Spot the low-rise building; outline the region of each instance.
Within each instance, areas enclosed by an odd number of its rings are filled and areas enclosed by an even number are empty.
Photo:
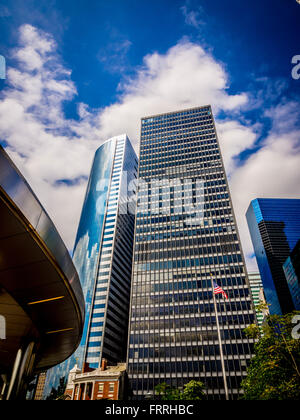
[[[121,400],[125,398],[126,386],[126,363],[119,363],[115,366],[107,366],[107,362],[104,358],[102,361],[101,368],[85,372],[79,372],[77,366],[76,366],[70,371],[67,385],[65,393],[66,399],[79,400],[98,400],[102,399]]]

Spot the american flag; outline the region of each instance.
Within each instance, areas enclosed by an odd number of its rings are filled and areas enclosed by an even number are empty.
[[[223,296],[227,299],[228,299],[228,297],[224,290],[214,282],[213,283],[214,288],[213,290],[214,294],[217,294],[222,293]]]

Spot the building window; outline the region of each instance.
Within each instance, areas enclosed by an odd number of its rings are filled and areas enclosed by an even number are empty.
[[[91,383],[87,383],[86,392],[86,399],[90,400],[92,397],[92,392],[93,384]]]

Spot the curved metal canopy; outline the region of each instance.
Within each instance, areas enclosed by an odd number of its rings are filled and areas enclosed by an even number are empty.
[[[34,370],[36,372],[47,369],[63,361],[73,353],[79,344],[81,338],[84,319],[84,299],[78,275],[72,261],[68,251],[51,220],[26,181],[10,159],[4,150],[0,146],[0,317],[2,336],[0,340],[0,373],[9,372],[13,364],[18,349],[31,340],[38,344]]]

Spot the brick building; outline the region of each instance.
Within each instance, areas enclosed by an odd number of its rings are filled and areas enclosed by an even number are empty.
[[[65,393],[67,397],[66,399],[79,400],[97,400],[101,399],[120,400],[124,399],[124,397],[126,390],[126,363],[120,363],[115,366],[107,366],[107,361],[103,358],[101,368],[85,372],[80,372],[76,365],[70,372],[69,378]]]

